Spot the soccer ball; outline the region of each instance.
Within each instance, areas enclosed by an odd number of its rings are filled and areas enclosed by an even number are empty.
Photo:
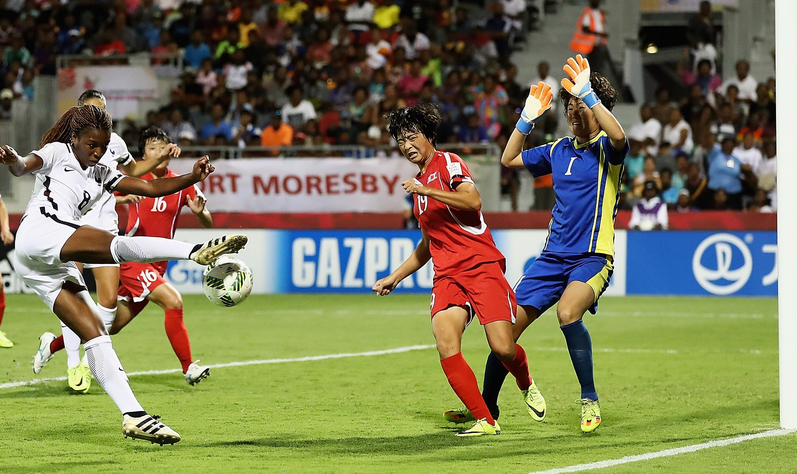
[[[203,290],[208,299],[216,305],[230,307],[237,305],[244,301],[252,291],[253,279],[251,271],[245,263],[237,258],[229,256],[222,256],[206,267],[203,273]]]

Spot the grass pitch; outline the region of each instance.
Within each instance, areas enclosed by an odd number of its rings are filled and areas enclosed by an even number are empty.
[[[768,430],[778,427],[778,368],[776,299],[659,298],[602,298],[599,316],[585,318],[593,339],[597,389],[601,395],[603,426],[591,436],[579,432],[579,388],[554,315],[548,314],[533,324],[520,341],[528,353],[533,375],[547,400],[549,412],[544,424],[531,421],[510,375],[501,394],[501,436],[463,440],[452,436],[456,428],[442,420],[442,411],[460,404],[446,382],[433,347],[399,353],[297,361],[271,360],[366,352],[433,344],[426,296],[339,296],[275,295],[253,296],[238,308],[215,308],[201,296],[186,296],[186,315],[194,356],[207,365],[268,359],[271,363],[215,368],[210,378],[192,388],[186,384],[164,333],[162,312],[152,305],[113,341],[128,373],[174,369],[175,373],[131,375],[131,385],[144,406],[184,436],[179,445],[163,447],[121,438],[121,415],[95,381],[88,395],[71,394],[64,380],[0,389],[0,472],[178,472],[451,473],[472,472],[525,473],[640,454]],[[665,469],[680,473],[791,473],[797,471],[797,437],[793,434],[599,470],[603,473],[658,472]],[[42,331],[58,332],[58,322],[34,295],[8,295],[8,307],[2,328],[17,346],[0,352],[0,384],[66,375],[65,356],[59,353],[38,376],[30,371],[30,360]],[[480,326],[473,324],[466,333],[462,351],[481,381],[488,346]]]

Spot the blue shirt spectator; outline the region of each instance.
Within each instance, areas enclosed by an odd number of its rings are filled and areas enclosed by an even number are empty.
[[[208,58],[212,58],[212,53],[209,46],[202,41],[202,35],[200,31],[194,31],[191,36],[191,43],[184,49],[184,61],[186,65],[198,70],[201,66],[204,59]]]
[[[741,193],[742,189],[741,178],[741,161],[731,154],[735,144],[734,139],[724,139],[721,147],[715,145],[708,158],[708,188],[714,190],[723,189],[728,195]]]
[[[468,121],[467,126],[460,128],[458,135],[459,142],[464,143],[485,143],[489,141],[489,137],[485,127],[479,124],[479,118],[476,114],[468,116]]]
[[[220,103],[215,103],[212,108],[211,115],[211,121],[206,124],[202,127],[200,135],[203,140],[209,140],[218,136],[224,136],[228,142],[233,139],[232,126],[223,119],[225,115],[225,111],[223,107]]]

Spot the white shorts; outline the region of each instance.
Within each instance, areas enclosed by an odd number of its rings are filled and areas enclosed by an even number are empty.
[[[12,262],[15,271],[32,290],[52,309],[65,281],[69,281],[86,288],[85,281],[74,262],[61,262],[60,253],[65,243],[83,223],[60,215],[32,213],[25,216],[20,225],[15,240],[15,250]]]

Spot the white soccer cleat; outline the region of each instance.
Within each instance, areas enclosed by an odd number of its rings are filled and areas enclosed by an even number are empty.
[[[207,378],[210,374],[210,367],[198,365],[199,360],[196,360],[189,365],[188,369],[184,374],[186,382],[190,385],[194,385],[198,383],[203,379]]]
[[[45,365],[52,359],[53,355],[50,350],[50,343],[57,338],[52,332],[45,332],[40,337],[40,344],[37,353],[33,356],[32,365],[32,369],[34,373],[38,374]]]
[[[238,253],[246,244],[248,240],[247,236],[239,234],[233,234],[214,239],[199,245],[191,253],[189,257],[192,260],[202,265],[208,265],[222,255],[232,253]]]
[[[153,416],[146,414],[139,417],[132,417],[128,415],[124,415],[122,429],[124,436],[136,439],[141,439],[149,441],[154,444],[175,444],[181,440],[181,436],[166,425],[159,421],[159,416]]]

